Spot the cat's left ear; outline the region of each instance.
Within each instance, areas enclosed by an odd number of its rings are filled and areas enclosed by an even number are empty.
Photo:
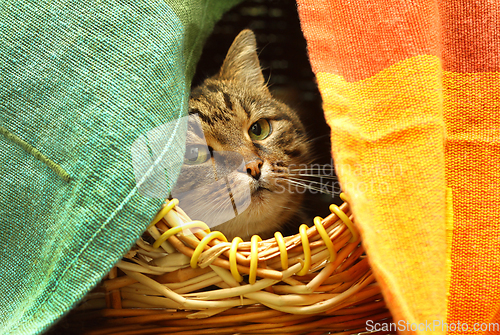
[[[219,73],[218,78],[224,80],[234,80],[239,82],[268,92],[264,79],[260,65],[256,49],[256,41],[254,33],[250,30],[246,29],[239,33],[233,42],[227,54]]]

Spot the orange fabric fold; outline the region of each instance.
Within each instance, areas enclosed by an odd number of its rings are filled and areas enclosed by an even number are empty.
[[[398,63],[363,81],[351,83],[339,76],[323,72],[317,73],[318,83],[323,96],[325,113],[332,130],[332,143],[336,169],[343,188],[348,196],[372,266],[396,321],[403,321],[415,325],[436,320],[444,321],[446,316],[446,256],[445,219],[444,126],[440,109],[442,99],[439,79],[440,67],[438,58],[434,56],[418,56]]]
[[[500,334],[500,179],[500,2],[485,1],[363,0],[342,2],[330,0],[298,0],[298,9],[312,64],[324,102],[325,116],[332,130],[332,153],[341,185],[348,196],[372,266],[395,320],[404,320],[407,325],[434,325],[430,327],[399,328],[399,333]]]
[[[309,55],[314,73],[323,72],[342,75],[347,81],[355,81],[369,77],[393,64],[410,57],[424,54],[433,55],[440,55],[439,33],[439,14],[438,7],[435,1],[414,1],[396,0],[374,1],[345,1],[323,0],[311,1],[297,0],[304,35],[308,43]]]
[[[466,323],[470,329],[476,325],[482,327],[486,334],[500,334],[500,172],[500,72],[492,73],[453,73],[449,72],[442,78],[446,88],[445,93],[444,116],[447,124],[446,171],[448,184],[453,190],[454,223],[451,259],[450,297],[448,307],[448,322],[453,323]],[[468,333],[477,334],[472,328]],[[496,323],[496,328],[487,324]],[[459,331],[450,333],[463,334]]]

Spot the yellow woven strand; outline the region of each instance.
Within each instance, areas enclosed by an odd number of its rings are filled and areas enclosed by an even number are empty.
[[[262,241],[262,239],[257,235],[253,235],[251,239],[251,248],[249,276],[249,283],[253,285],[256,281],[256,276],[258,261],[258,243]]]
[[[354,226],[354,225],[347,215],[337,206],[332,204],[329,208],[331,212],[337,215],[349,229],[352,235],[351,240],[350,238],[349,243],[352,243],[357,241],[359,236],[357,230]]]
[[[172,228],[163,233],[154,243],[152,247],[157,248],[170,237],[184,230],[197,227],[205,230],[209,234],[200,241],[191,258],[190,264],[192,268],[196,268],[199,257],[209,242],[216,238],[219,238],[227,243],[227,238],[219,231],[212,232],[204,222],[198,221],[194,221]],[[301,270],[296,274],[300,276],[307,274],[311,265],[311,252],[307,233],[308,225],[302,224],[299,230],[304,253],[304,260],[299,260],[303,265]],[[251,241],[251,253],[249,277],[250,284],[256,283],[256,276],[258,261],[258,243],[263,240],[257,235],[253,235]],[[330,255],[330,263],[336,259],[336,255],[333,244],[321,222],[324,220],[320,217],[315,217],[314,222],[315,226],[319,234],[325,243]],[[231,275],[240,283],[244,278],[238,273],[236,256],[238,245],[243,240],[237,237],[233,239],[229,256]],[[335,214],[344,222],[351,232],[352,236],[348,243],[356,242],[358,238],[358,233],[349,217],[335,205],[330,205],[330,211]],[[275,232],[275,238],[279,248],[282,268],[284,270],[288,269],[288,255],[284,238],[280,232]],[[157,223],[171,210],[178,204],[178,199],[173,199],[159,212],[147,228],[154,226]],[[347,202],[346,196],[342,193],[341,198]]]
[[[165,251],[170,254],[176,252],[176,250],[168,241],[164,241],[158,246],[160,247]],[[152,227],[148,229],[148,231],[150,234],[155,240],[161,237],[161,235],[159,231],[156,226],[152,226]],[[158,248],[154,248],[153,246],[150,247],[154,250],[159,250]]]
[[[282,270],[284,270],[288,269],[288,256],[284,239],[281,233],[277,231],[274,235],[278,245],[280,252]]]
[[[342,192],[343,193],[339,193],[341,194],[339,195],[342,200],[347,203],[349,203],[349,199],[346,194]]]
[[[243,241],[240,237],[235,237],[232,241],[231,249],[230,250],[229,255],[230,269],[231,273],[235,280],[239,282],[243,281],[243,278],[240,274],[237,268],[237,264],[236,257],[237,252],[238,244]]]
[[[302,276],[308,273],[309,270],[311,265],[311,254],[309,242],[307,235],[307,229],[309,228],[306,224],[302,224],[299,229],[299,231],[303,248],[304,256],[304,261],[302,269],[297,273],[298,276]]]
[[[179,203],[178,199],[171,199],[168,204],[163,208],[161,210],[155,217],[152,221],[148,226],[148,229],[157,223],[172,209],[179,204]]]
[[[323,219],[321,217],[317,216],[318,217],[315,217],[313,221],[316,228],[319,234],[325,243],[326,246],[330,254],[330,260],[328,261],[332,262],[335,260],[337,255],[334,249],[334,245],[324,227],[322,224]]]
[[[218,238],[223,240],[228,243],[227,239],[221,232],[217,231],[212,231],[214,232],[211,232],[203,238],[195,249],[195,250],[191,258],[190,264],[192,268],[197,268],[198,264],[197,263],[199,258],[201,254],[204,251],[205,245],[206,247],[211,240]],[[184,227],[177,227],[175,228],[180,228],[182,229]]]
[[[204,222],[200,221],[194,221],[184,224],[184,225],[172,228],[166,231],[157,239],[153,245],[154,248],[159,248],[161,244],[165,241],[170,237],[181,232],[182,230],[187,229],[195,228],[199,228],[203,229],[206,233],[210,232],[209,228]]]

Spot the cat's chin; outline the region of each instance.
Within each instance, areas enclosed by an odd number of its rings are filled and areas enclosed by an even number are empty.
[[[269,189],[265,187],[258,187],[251,195],[251,200],[252,202],[257,201],[262,201],[264,197],[269,196],[272,194],[272,191]]]
[[[260,187],[252,193],[251,203],[246,210],[230,220],[213,228],[213,230],[218,230],[224,233],[228,239],[232,239],[237,236],[241,237],[244,240],[249,240],[253,234],[259,235],[264,239],[272,237],[275,232],[281,229],[290,222],[291,219],[295,218],[300,210],[300,206],[302,195],[296,194],[278,194],[266,188]]]

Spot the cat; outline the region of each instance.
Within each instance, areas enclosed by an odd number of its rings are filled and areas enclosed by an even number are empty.
[[[250,30],[243,30],[233,41],[218,74],[205,80],[201,85],[193,89],[189,101],[189,120],[184,163],[171,195],[180,199],[180,206],[192,219],[206,221],[212,229],[221,231],[229,239],[238,236],[247,241],[255,233],[264,238],[271,237],[274,232],[302,219],[303,192],[299,192],[295,183],[290,177],[289,168],[307,165],[312,162],[311,147],[305,128],[296,112],[283,103],[274,98],[266,85],[257,54],[255,34]]]

